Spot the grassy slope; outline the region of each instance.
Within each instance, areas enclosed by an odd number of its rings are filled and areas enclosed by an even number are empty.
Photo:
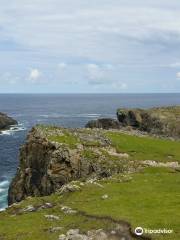
[[[60,226],[65,228],[61,231],[63,232],[71,228],[79,228],[83,231],[90,229],[106,228],[111,227],[108,221],[92,220],[77,214],[78,215],[65,215],[61,212],[60,207],[61,204],[69,206],[79,211],[83,211],[88,214],[96,216],[110,216],[117,220],[125,220],[131,223],[133,227],[140,226],[152,229],[164,228],[173,229],[175,234],[163,236],[156,236],[156,239],[169,239],[176,240],[180,239],[180,200],[179,196],[180,173],[169,169],[159,168],[146,168],[143,172],[131,174],[132,180],[122,182],[116,179],[124,179],[120,175],[111,180],[106,180],[101,182],[104,188],[101,188],[92,184],[88,184],[82,187],[81,191],[66,194],[62,196],[54,195],[48,197],[29,199],[23,202],[20,206],[20,208],[32,204],[35,206],[43,202],[50,202],[56,204],[55,208],[32,213],[25,213],[17,216],[13,216],[13,208],[6,213],[0,213],[0,239],[10,240],[19,239],[25,240],[42,239],[57,239],[58,233],[50,233],[46,230],[53,226]],[[61,220],[52,222],[45,219],[44,214],[52,214],[60,216]],[[109,198],[105,200],[102,200],[101,195],[108,194]]]
[[[119,152],[124,152],[129,153],[132,159],[141,160],[155,160],[164,162],[165,161],[180,161],[180,141],[174,141],[168,140],[149,137],[141,137],[135,136],[119,133],[111,132],[107,132],[106,135],[109,139],[111,139],[113,145],[117,150]]]
[[[89,214],[99,216],[110,216],[118,220],[126,220],[130,222],[133,227],[140,226],[150,228],[169,228],[174,230],[174,234],[167,236],[155,236],[155,239],[169,239],[176,240],[180,239],[180,195],[179,191],[180,181],[180,173],[172,170],[161,168],[146,168],[143,172],[132,174],[132,181],[120,181],[124,179],[121,175],[115,176],[114,180],[107,180],[102,182],[104,189],[93,184],[89,184],[82,187],[82,191],[66,194],[62,196],[55,194],[47,197],[28,199],[21,203],[19,209],[31,204],[38,205],[44,202],[50,202],[55,204],[54,208],[31,213],[25,213],[18,215],[14,215],[14,208],[10,209],[4,213],[0,213],[0,240],[32,240],[36,239],[41,240],[45,240],[58,239],[58,235],[65,232],[71,228],[79,228],[83,231],[94,229],[102,228],[106,229],[112,227],[108,220],[104,221],[100,220],[93,220],[87,217],[78,214],[74,215],[64,215],[60,209],[61,204],[66,205]],[[163,161],[180,161],[180,142],[173,142],[173,141],[126,135],[119,133],[105,132],[106,136],[110,139],[119,152],[126,152],[130,154],[131,158],[139,160],[145,160],[149,159]],[[76,143],[74,137],[68,136],[64,138],[62,137],[56,139],[61,142],[62,138],[67,145],[70,140],[70,146],[74,147]],[[60,216],[60,221],[49,221],[43,216],[46,214],[52,214]],[[46,230],[53,226],[59,226],[64,227],[62,231],[57,233],[50,233]],[[100,199],[103,194],[108,194],[109,198],[105,200]],[[86,154],[91,158],[91,154]]]

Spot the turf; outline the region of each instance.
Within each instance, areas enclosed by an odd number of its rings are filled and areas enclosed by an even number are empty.
[[[110,228],[110,223],[107,221],[93,220],[87,217],[78,214],[72,215],[66,215],[61,212],[60,207],[61,204],[66,205],[84,213],[94,216],[110,216],[114,219],[119,220],[125,220],[132,224],[133,228],[140,226],[144,228],[154,229],[165,228],[174,230],[173,234],[167,235],[153,235],[154,239],[159,239],[180,240],[180,196],[179,192],[180,178],[180,173],[166,168],[148,168],[138,173],[123,175],[115,175],[112,179],[101,181],[103,188],[92,184],[87,184],[81,188],[81,191],[66,194],[62,196],[55,194],[48,197],[26,199],[18,208],[22,208],[31,204],[36,205],[46,201],[53,203],[56,205],[53,209],[43,210],[33,213],[26,213],[15,216],[12,208],[5,213],[0,213],[0,239],[7,240],[22,239],[20,240],[49,239],[57,239],[59,234],[65,232],[71,228],[80,228],[82,232],[92,229],[104,228],[105,229]],[[51,222],[45,219],[44,214],[52,214],[60,216],[60,220]],[[53,226],[59,226],[63,227],[62,232],[56,233],[51,233],[46,230]],[[105,194],[109,195],[108,199],[104,200],[101,197]]]
[[[172,161],[179,161],[180,163],[180,141],[173,141],[165,139],[160,139],[146,136],[144,137],[135,136],[116,132],[108,132],[105,134],[111,141],[113,146],[116,148],[118,152],[124,152],[129,154],[133,160],[154,160],[163,162]]]

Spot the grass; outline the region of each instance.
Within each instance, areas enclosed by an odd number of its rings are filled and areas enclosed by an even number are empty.
[[[145,228],[154,229],[164,228],[171,229],[175,232],[170,235],[154,235],[154,239],[180,240],[180,196],[179,192],[180,178],[180,173],[166,168],[147,168],[141,172],[130,175],[133,180],[125,181],[119,181],[119,179],[126,179],[121,175],[116,175],[113,179],[101,181],[103,189],[93,184],[87,184],[79,191],[66,194],[62,196],[54,194],[50,196],[46,197],[28,199],[21,203],[20,209],[30,204],[37,205],[43,202],[50,202],[55,204],[54,208],[31,213],[26,213],[18,215],[13,214],[13,208],[4,213],[0,213],[0,239],[5,240],[32,240],[36,239],[41,240],[49,240],[58,239],[58,235],[65,232],[71,228],[78,228],[85,232],[88,230],[101,228],[110,229],[113,224],[105,220],[91,219],[80,214],[70,215],[66,215],[60,211],[60,204],[65,205],[94,216],[110,216],[114,219],[119,220],[125,220],[131,223],[133,228],[140,226]],[[45,219],[44,214],[53,214],[60,217],[60,221],[49,221]],[[63,231],[56,233],[51,233],[47,230],[53,226],[58,226],[63,227]],[[108,194],[109,198],[105,200],[101,198],[103,194]]]
[[[149,137],[142,137],[129,135],[121,133],[113,132],[106,132],[106,137],[107,137],[111,140],[112,144],[117,150],[119,152],[123,152],[128,153],[131,157],[132,158],[136,160],[152,160],[165,162],[170,161],[179,161],[180,163],[180,141],[174,141],[168,140]]]
[[[63,200],[67,205],[90,214],[102,216],[110,216],[115,219],[120,220],[125,220],[131,223],[134,228],[138,226],[151,229],[166,228],[175,230],[170,238],[165,238],[161,235],[156,239],[180,239],[180,198],[179,190],[180,178],[180,174],[172,170],[160,168],[148,168],[143,172],[133,175],[133,180],[131,181],[119,183],[118,181],[111,180],[103,184],[105,187],[100,189],[91,185],[87,187],[82,191],[66,195]],[[101,201],[101,196],[108,193],[109,197],[106,201]]]
[[[77,144],[78,142],[79,144],[79,139],[72,134],[67,131],[65,131],[64,130],[63,135],[56,135],[50,136],[47,138],[51,141],[57,142],[61,143],[66,144],[71,148],[76,148]]]

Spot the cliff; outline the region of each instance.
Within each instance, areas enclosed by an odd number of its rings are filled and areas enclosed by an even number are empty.
[[[104,118],[95,120],[89,121],[86,126],[88,128],[113,129],[123,129],[131,131],[132,130],[136,130],[153,135],[157,135],[167,137],[180,138],[180,106],[173,106],[171,107],[165,107],[146,109],[128,109],[122,108],[117,110],[117,120],[115,119]]]
[[[117,116],[118,120],[122,126],[129,126],[133,128],[138,130],[143,131],[154,134],[164,135],[165,136],[179,138],[180,136],[180,106],[173,106],[171,107],[152,108],[147,110],[141,109],[118,109],[117,112]]]
[[[106,177],[112,175],[112,173],[119,173],[126,167],[123,161],[126,155],[122,154],[116,154],[116,150],[111,147],[109,139],[105,136],[101,130],[75,129],[66,129],[53,127],[37,126],[29,133],[26,143],[20,150],[20,163],[15,177],[10,187],[8,200],[9,204],[20,201],[28,196],[39,196],[48,195],[54,192],[64,184],[73,180],[96,176],[97,177]],[[114,158],[114,161],[109,161],[109,158]]]
[[[3,113],[0,112],[0,130],[2,130],[10,128],[10,126],[18,124],[17,123],[17,121]]]
[[[180,141],[164,139],[141,135],[138,133],[121,130],[83,129],[70,129],[48,126],[36,126],[30,132],[25,143],[20,150],[20,161],[17,173],[11,184],[9,191],[9,208],[0,214],[0,239],[15,239],[30,240],[34,239],[43,240],[115,240],[124,239],[128,240],[135,239],[166,239],[175,240],[180,238],[179,227],[180,223],[179,212],[179,203],[176,198],[179,190],[180,174]],[[148,229],[158,228],[172,229],[171,234],[144,234],[138,237],[133,230],[138,226]]]

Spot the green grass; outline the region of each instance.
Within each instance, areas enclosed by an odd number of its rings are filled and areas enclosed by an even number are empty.
[[[104,189],[93,184],[88,184],[82,187],[81,191],[70,193],[60,196],[56,194],[46,197],[28,199],[21,203],[20,207],[16,207],[4,213],[0,213],[0,239],[5,240],[32,240],[36,239],[41,240],[49,240],[58,239],[58,235],[65,232],[71,228],[79,228],[83,233],[88,230],[101,228],[106,229],[110,229],[113,225],[107,220],[101,220],[88,218],[79,214],[71,215],[66,215],[60,211],[60,204],[65,205],[94,216],[110,216],[114,219],[119,220],[125,220],[132,224],[133,228],[140,226],[146,228],[153,229],[166,228],[171,229],[175,232],[170,235],[153,235],[154,239],[180,240],[180,195],[179,191],[180,181],[180,173],[166,168],[147,168],[141,172],[127,175],[127,177],[131,176],[133,180],[123,181],[127,178],[120,175],[115,176],[110,180],[105,180],[100,182],[104,187]],[[50,202],[56,205],[54,208],[32,213],[26,213],[18,215],[14,215],[15,208],[23,208],[28,205],[32,204],[35,206],[44,202]],[[53,214],[59,216],[61,220],[52,222],[45,219],[44,214]],[[58,226],[63,227],[62,231],[58,233],[50,233],[46,230],[53,226]],[[109,198],[105,200],[101,198],[103,194],[108,194]]]
[[[163,161],[161,162],[168,161],[179,161],[180,163],[180,141],[174,141],[168,140],[149,137],[142,137],[129,135],[115,132],[107,132],[106,135],[111,141],[113,146],[117,149],[118,152],[123,152],[128,153],[131,157],[132,159],[139,160],[150,160]]]
[[[162,236],[158,236],[157,239],[169,239],[176,240],[180,239],[180,195],[179,190],[180,178],[180,174],[169,169],[157,168],[148,168],[143,173],[133,174],[133,181],[129,181],[120,183],[112,180],[112,181],[104,183],[104,188],[100,188],[90,185],[82,191],[66,195],[63,200],[67,205],[90,214],[102,216],[110,216],[117,220],[125,220],[131,223],[134,228],[138,226],[151,229],[166,228],[174,230],[174,234],[166,238]],[[109,197],[107,200],[102,200],[101,196],[108,193]]]
[[[72,134],[67,131],[64,131],[63,134],[65,135],[58,135],[48,136],[48,139],[51,141],[57,142],[61,143],[66,144],[71,148],[76,148],[77,144],[78,143],[80,142],[78,138]]]

